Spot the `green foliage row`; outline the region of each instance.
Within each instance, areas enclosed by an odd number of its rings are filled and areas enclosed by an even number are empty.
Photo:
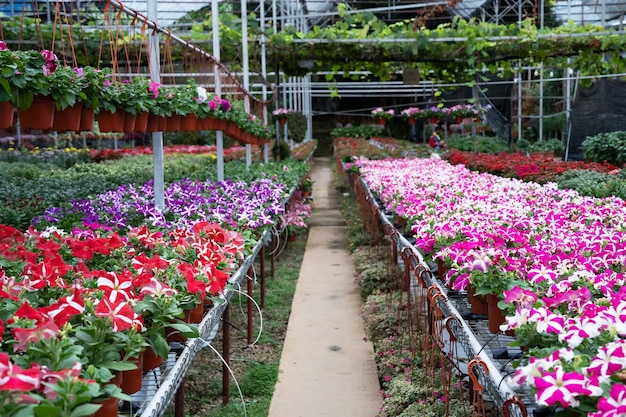
[[[445,140],[447,148],[456,149],[463,151],[473,152],[476,150],[480,153],[496,154],[507,150],[508,146],[505,141],[500,138],[491,136],[484,137],[482,136],[476,136],[456,134],[452,134]]]
[[[114,189],[123,184],[143,184],[154,178],[152,155],[139,155],[98,164],[90,163],[77,164],[65,170],[60,169],[53,165],[0,162],[0,224],[7,224],[23,229],[29,226],[33,218],[51,206],[60,206],[75,199],[86,199]],[[258,163],[252,164],[247,170],[244,161],[232,161],[224,164],[225,177],[248,181],[258,178],[272,178],[286,185],[287,190],[294,188],[309,169],[303,161],[287,160],[282,162]],[[164,169],[164,181],[169,183],[188,178],[200,180],[217,180],[216,164],[210,155],[169,155],[165,158]]]
[[[56,167],[65,169],[70,167],[79,163],[86,163],[90,161],[88,151],[79,151],[74,149],[67,151],[64,149],[46,149],[35,152],[22,152],[18,150],[10,150],[4,151],[0,150],[0,163],[4,162],[13,163],[21,163],[31,165],[45,172],[48,169],[52,169]],[[14,170],[19,169],[17,165],[10,165]]]
[[[601,162],[605,161],[617,166],[622,166],[626,161],[626,131],[618,131],[609,133],[602,133],[588,137],[583,141],[582,145],[583,153],[585,158],[595,162]]]
[[[330,133],[331,138],[343,137],[360,138],[369,139],[369,138],[381,135],[381,130],[380,126],[371,124],[360,124],[362,125],[352,126],[340,127],[332,129]]]
[[[555,138],[547,140],[541,141],[536,141],[532,142],[523,138],[516,141],[515,146],[515,150],[522,152],[528,153],[537,152],[554,152],[555,154],[559,154],[564,151],[564,146],[561,140]]]

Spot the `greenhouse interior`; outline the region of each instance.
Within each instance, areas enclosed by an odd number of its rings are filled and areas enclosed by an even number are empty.
[[[473,0],[299,1],[0,0],[0,403],[2,417],[248,417],[327,416],[426,417],[626,416],[626,63],[625,0]]]

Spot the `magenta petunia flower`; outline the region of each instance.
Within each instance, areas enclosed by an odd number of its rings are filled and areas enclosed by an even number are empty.
[[[611,387],[608,398],[600,398],[597,405],[598,412],[590,413],[587,415],[590,417],[623,417],[626,413],[626,386],[622,384],[616,384]]]
[[[585,369],[588,375],[597,377],[602,382],[609,382],[610,378],[614,373],[623,369],[626,367],[626,341],[621,339],[610,343],[605,346],[599,348],[596,356],[592,358],[590,365]]]
[[[540,377],[534,377],[534,384],[537,390],[536,397],[537,404],[547,406],[551,406],[560,405],[565,408],[575,407],[580,404],[578,397],[582,395],[588,395],[592,393],[586,386],[586,380],[585,376],[577,372],[565,372],[562,368],[558,368],[553,372],[546,372]]]

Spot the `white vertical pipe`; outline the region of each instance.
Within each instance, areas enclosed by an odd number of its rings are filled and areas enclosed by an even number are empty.
[[[216,61],[213,66],[215,82],[215,93],[217,96],[221,96],[221,74],[220,69],[218,66],[218,62],[220,59],[220,48],[219,25],[219,17],[218,0],[212,0],[211,3],[213,38],[213,56],[215,57]],[[224,156],[223,135],[223,131],[220,130],[216,132],[217,162],[217,177],[218,181],[224,181]]]
[[[540,74],[539,108],[539,115],[538,136],[538,140],[540,143],[543,139],[543,126],[544,108],[543,104],[544,100],[544,72],[543,61],[539,67]]]
[[[155,207],[160,210],[164,210],[164,163],[163,140],[163,132],[153,132],[152,135],[154,183]],[[150,33],[149,40],[150,79],[156,83],[160,83],[160,49],[158,35],[158,31],[155,30]],[[147,15],[148,19],[158,23],[157,0],[148,0],[147,5]]]
[[[244,89],[249,92],[250,88],[249,73],[249,67],[248,36],[247,2],[246,0],[240,0],[241,8],[241,16],[242,50],[242,60],[243,82]],[[250,167],[252,160],[251,144],[246,144],[246,168]],[[244,102],[245,110],[250,114],[250,97],[246,94],[244,97]]]
[[[522,134],[523,130],[522,125],[522,82],[523,70],[518,70],[517,73],[517,113],[518,135],[518,140],[522,139]],[[521,63],[519,63],[519,68],[522,69]]]
[[[265,31],[266,22],[265,9],[265,2],[261,0],[260,5],[260,16],[261,38],[261,71],[263,79],[266,80],[267,78],[267,62],[266,58]],[[262,100],[264,101],[263,108],[263,123],[267,125],[269,120],[268,119],[268,111],[266,102],[267,100],[267,87],[265,83],[262,83]],[[263,159],[264,163],[269,163],[269,156],[268,145],[264,143],[263,148]]]

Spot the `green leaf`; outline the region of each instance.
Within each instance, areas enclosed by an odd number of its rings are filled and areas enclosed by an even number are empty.
[[[107,362],[102,364],[102,366],[114,371],[122,371],[138,369],[136,364],[132,362],[122,361],[115,361],[111,362]]]
[[[39,405],[35,407],[34,408],[34,413],[35,417],[56,417],[60,415],[62,411],[61,407],[57,407],[50,405],[42,404],[44,405]]]
[[[101,405],[95,404],[82,404],[72,410],[69,416],[72,417],[84,417],[93,415],[93,414],[101,408]]]

